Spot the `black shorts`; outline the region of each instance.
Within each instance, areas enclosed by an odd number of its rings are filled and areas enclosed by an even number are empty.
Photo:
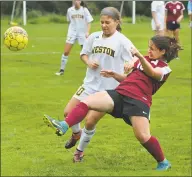
[[[168,21],[170,22],[166,22],[166,28],[171,31],[175,31],[176,29],[180,29],[180,24],[179,24],[174,21]]]
[[[116,118],[123,118],[123,119],[127,124],[131,125],[130,117],[133,116],[139,116],[146,117],[149,121],[150,117],[150,109],[146,104],[139,100],[134,99],[120,94],[115,90],[107,90],[107,92],[113,100],[114,102],[114,108],[112,112],[110,113],[109,114]]]

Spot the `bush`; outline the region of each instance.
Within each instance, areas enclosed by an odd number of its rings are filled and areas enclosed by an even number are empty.
[[[64,16],[54,14],[50,14],[48,18],[49,20],[48,19],[49,22],[58,23],[67,23],[66,17]]]
[[[37,18],[42,16],[42,12],[37,10],[32,10],[28,12],[27,13],[27,17],[28,19],[32,19]]]

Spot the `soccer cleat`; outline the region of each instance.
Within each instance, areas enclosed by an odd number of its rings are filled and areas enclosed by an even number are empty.
[[[43,119],[46,124],[50,127],[51,127],[56,130],[56,134],[59,136],[61,136],[65,134],[69,127],[68,127],[67,123],[63,122],[65,123],[61,124],[60,121],[54,119],[47,115],[46,116],[45,114]]]
[[[69,149],[76,145],[77,141],[80,139],[81,135],[81,129],[80,132],[76,133],[73,133],[70,139],[66,142],[65,147],[67,149]]]
[[[60,71],[55,73],[55,75],[59,76],[64,74],[64,70],[61,69]]]
[[[73,157],[73,161],[74,163],[81,162],[82,162],[84,156],[83,152],[77,149],[76,150]]]
[[[171,168],[171,165],[169,161],[165,159],[164,161],[158,163],[156,170],[162,171],[167,170]]]

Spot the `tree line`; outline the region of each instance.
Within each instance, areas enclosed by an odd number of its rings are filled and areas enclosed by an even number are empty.
[[[72,5],[72,1],[26,1],[27,3],[27,11],[29,12],[34,10],[37,11],[41,11],[43,15],[44,14],[49,13],[53,13],[61,15],[66,15],[67,9]],[[119,1],[94,1],[96,2],[90,1],[86,1],[86,4],[92,15],[96,15],[100,13],[101,9],[108,6],[112,6],[115,7],[120,10],[121,2]],[[147,16],[151,16],[151,1],[136,1],[136,14],[141,15]],[[1,1],[1,15],[11,15],[13,5],[13,1]],[[131,16],[132,12],[132,1],[125,1],[124,4],[123,12],[122,16]],[[17,1],[16,4],[16,12],[18,15],[22,13],[22,1]],[[186,7],[187,1],[183,2]]]

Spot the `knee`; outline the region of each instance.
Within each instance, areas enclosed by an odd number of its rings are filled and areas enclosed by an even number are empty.
[[[64,54],[66,56],[68,56],[70,52],[69,51],[65,51]]]
[[[94,120],[95,119],[86,119],[85,122],[85,128],[88,130],[93,130],[95,128],[96,124]]]
[[[69,113],[68,110],[64,109],[64,116],[65,118],[68,114]]]
[[[140,133],[135,134],[135,136],[140,143],[142,144],[148,141],[151,136],[150,133],[138,132]]]

